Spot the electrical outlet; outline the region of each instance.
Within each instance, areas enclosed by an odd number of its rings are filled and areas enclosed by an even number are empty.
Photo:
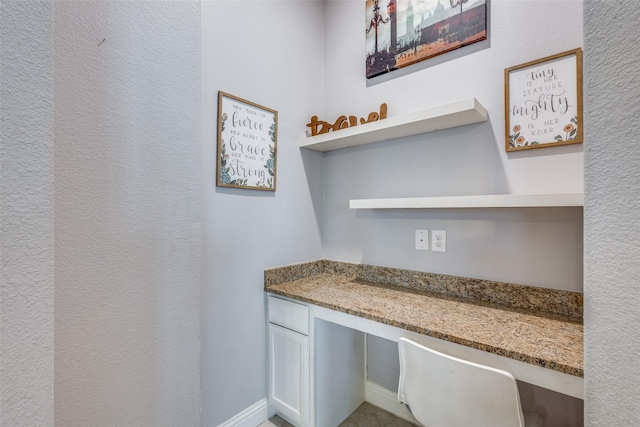
[[[429,250],[428,239],[428,229],[416,229],[415,232],[415,246],[416,250],[424,250],[428,251]]]
[[[446,252],[446,231],[442,230],[432,230],[432,240],[431,244],[432,248],[432,251],[439,252]]]

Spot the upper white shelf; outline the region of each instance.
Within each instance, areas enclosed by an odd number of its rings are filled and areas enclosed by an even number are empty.
[[[372,199],[360,199],[350,200],[350,209],[420,209],[473,208],[507,208],[530,207],[559,207],[584,206],[584,193],[558,193],[556,194],[515,194],[493,195],[455,196],[406,198]]]
[[[404,137],[429,132],[486,121],[488,117],[487,110],[474,98],[435,107],[419,112],[387,118],[385,119],[311,137],[303,137],[300,142],[301,147],[324,152],[381,141]]]

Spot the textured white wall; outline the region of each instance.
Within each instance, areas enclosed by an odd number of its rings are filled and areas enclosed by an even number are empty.
[[[606,2],[589,0],[585,2],[584,24],[585,32],[585,125],[586,133],[585,149],[585,357],[586,425],[595,427],[640,425],[640,312],[638,308],[640,301],[640,181],[640,147],[637,142],[636,126],[640,115],[638,100],[640,93],[640,58],[636,44],[640,37],[640,12],[637,3],[624,1]]]
[[[323,101],[323,2],[277,1],[204,1],[202,6],[202,119],[204,204],[203,301],[203,355],[202,364],[203,398],[203,425],[217,426],[266,396],[266,331],[264,307],[263,270],[271,267],[321,258],[322,155],[298,149],[298,137],[311,116],[318,113]],[[278,111],[277,192],[272,192],[215,187],[216,153],[217,93],[221,90]]]
[[[324,159],[324,205],[325,215],[323,249],[325,258],[389,266],[582,292],[582,212],[580,208],[392,211],[353,211],[348,209],[349,199],[510,193],[583,192],[583,145],[552,147],[507,154],[504,149],[504,68],[549,55],[582,46],[582,1],[515,1],[493,0],[489,8],[489,40],[423,62],[369,81],[364,76],[364,2],[337,1],[327,2],[325,50],[325,116],[330,120],[342,114],[365,115],[386,101],[390,117],[475,96],[489,111],[489,122],[327,153]],[[447,230],[447,253],[424,252],[413,249],[415,228]]]
[[[56,276],[56,418],[61,425],[140,424],[197,424],[198,394],[199,239],[200,147],[198,143],[198,5],[193,3],[56,2],[56,128]],[[204,358],[203,363],[204,423],[215,426],[265,395],[261,268],[318,257],[321,202],[319,156],[295,149],[301,124],[322,104],[322,45],[321,9],[304,10],[271,4],[251,17],[252,3],[236,8],[226,1],[214,6],[203,2],[203,69],[209,73],[202,84],[203,176],[206,180],[203,279]],[[638,327],[638,214],[637,203],[639,159],[630,124],[636,116],[638,11],[631,3],[587,1],[585,5],[585,88],[586,150],[585,265],[587,394],[586,423],[591,426],[638,424]],[[2,39],[1,254],[1,424],[51,425],[53,420],[53,272],[51,2],[2,2],[0,22]],[[480,48],[419,64],[402,79],[364,81],[360,46],[361,2],[339,5],[328,2],[326,61],[327,116],[367,112],[386,100],[393,115],[437,104],[445,92],[477,97],[490,108],[491,125],[470,126],[461,136],[482,134],[482,148],[473,153],[500,172],[473,170],[483,176],[479,183],[449,182],[440,191],[491,191],[580,190],[581,147],[563,147],[508,155],[502,154],[500,76],[472,74],[481,63],[496,69],[581,45],[577,2],[554,2],[554,15],[543,2],[492,1],[491,48],[502,52],[496,57]],[[281,122],[278,192],[274,196],[214,188],[215,93],[220,89],[272,106],[292,118]],[[278,41],[273,56],[258,48],[282,38],[307,43],[303,60],[282,61],[290,51]],[[376,228],[373,245],[385,239],[384,231],[396,217],[361,216]],[[353,180],[372,165],[362,154],[343,164],[345,171],[354,168]],[[430,73],[446,74],[464,72],[459,81],[433,85]],[[259,30],[234,33],[231,19],[248,20]],[[559,222],[579,227],[573,212],[558,213]],[[378,197],[371,185],[363,185],[363,197]],[[393,191],[422,190],[414,181]],[[328,217],[345,208],[342,202],[328,209]],[[456,142],[456,132],[441,138],[448,145]],[[407,265],[422,270],[423,262],[412,260]],[[385,258],[401,265],[394,253],[386,253]],[[526,12],[527,26],[513,8]],[[455,159],[472,146],[457,147]],[[576,239],[575,232],[566,230],[563,238]],[[545,27],[562,28],[562,33],[543,31]],[[533,224],[545,222],[533,211]],[[257,260],[249,269],[243,257]],[[239,219],[229,218],[229,204]],[[578,248],[570,245],[571,260]]]
[[[0,79],[1,88],[0,205],[0,426],[53,425],[53,354],[54,348],[53,301],[53,126],[52,2],[48,1],[31,2],[1,1],[0,6],[0,38],[1,42]]]
[[[140,2],[118,1],[59,1],[54,3],[55,91],[55,423],[61,426],[158,426],[199,425],[200,416],[200,348],[201,185],[199,1]]]

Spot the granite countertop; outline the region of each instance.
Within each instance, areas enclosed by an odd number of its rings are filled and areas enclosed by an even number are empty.
[[[499,283],[502,292],[512,296],[506,302],[497,303],[481,296],[469,297],[468,281],[457,281],[465,285],[451,285],[451,276],[436,276],[448,278],[448,294],[433,291],[442,288],[433,277],[421,278],[421,283],[432,282],[420,287],[391,284],[390,276],[403,283],[402,277],[429,274],[407,271],[369,266],[377,272],[383,283],[361,279],[370,278],[371,270],[364,266],[322,260],[315,262],[265,271],[265,291],[416,332],[579,377],[584,377],[583,348],[583,325],[581,315],[581,294]],[[485,294],[490,295],[492,282],[477,281]],[[551,312],[540,309],[549,305],[556,306]],[[554,301],[547,305],[544,300]]]

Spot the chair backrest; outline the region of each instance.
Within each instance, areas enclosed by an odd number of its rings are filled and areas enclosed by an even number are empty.
[[[405,338],[399,340],[400,378],[397,400],[408,405],[414,417],[426,427],[524,427],[524,420],[516,380],[510,373],[449,356],[416,343]]]

